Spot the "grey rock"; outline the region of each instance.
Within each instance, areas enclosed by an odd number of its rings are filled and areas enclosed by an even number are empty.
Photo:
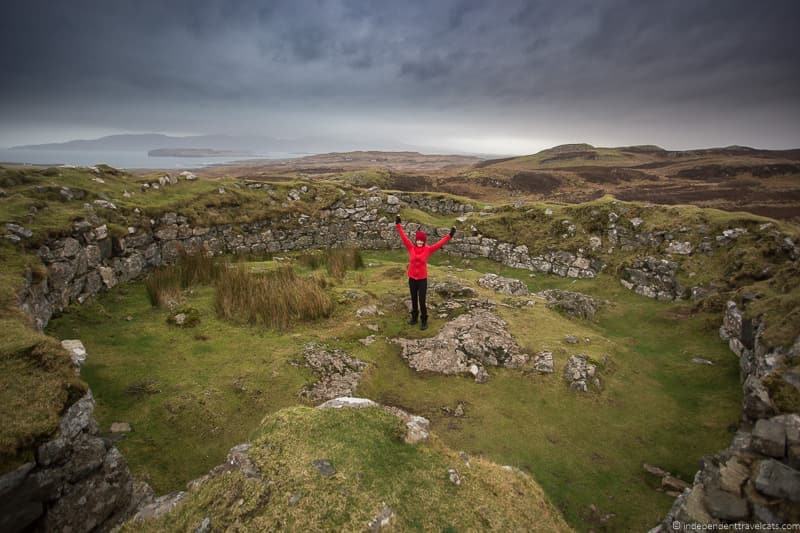
[[[113,422],[110,427],[110,433],[127,433],[132,431],[131,425],[126,422]]]
[[[462,483],[462,478],[460,474],[456,469],[450,468],[448,471],[448,478],[453,485],[460,486]]]
[[[44,466],[48,466],[55,463],[61,462],[66,459],[71,449],[71,444],[70,440],[59,436],[43,443],[36,449],[36,460],[39,465]]]
[[[536,371],[542,373],[554,373],[554,365],[553,356],[552,352],[548,351],[538,352],[534,357],[533,362],[533,366]]]
[[[516,368],[524,364],[527,358],[508,331],[506,322],[487,309],[474,309],[447,323],[435,337],[420,339],[399,339],[395,341],[402,346],[402,356],[414,370],[447,374],[471,374],[480,382],[488,378],[484,366],[501,366]]]
[[[71,486],[69,490],[48,509],[44,522],[44,529],[50,531],[90,531],[104,523],[117,511],[124,508],[132,497],[133,484],[125,460],[116,448],[111,448],[106,454],[101,468],[86,478]]]
[[[356,311],[356,315],[358,318],[373,317],[378,316],[383,314],[378,308],[376,304],[371,304],[360,308]]]
[[[518,279],[502,277],[491,273],[487,273],[478,279],[478,283],[483,287],[488,288],[500,293],[515,296],[522,296],[530,294],[526,284]]]
[[[671,241],[666,249],[667,253],[681,255],[689,255],[693,252],[693,248],[690,242]]]
[[[86,359],[87,355],[86,349],[80,340],[76,339],[61,340],[62,347],[67,350],[74,365],[78,367],[82,366]]]
[[[195,528],[194,533],[206,533],[210,531],[211,521],[209,517],[204,517],[200,524],[199,524],[197,528]]]
[[[593,319],[603,303],[590,296],[577,292],[554,289],[540,291],[537,295],[543,298],[547,301],[547,307],[577,318],[586,319]]]
[[[710,514],[715,517],[727,521],[737,521],[746,519],[749,515],[749,508],[746,500],[736,495],[712,486],[706,488],[705,500],[705,504]]]
[[[102,281],[105,286],[110,289],[117,285],[117,278],[113,268],[101,266],[97,269],[100,275]]]
[[[107,209],[116,210],[117,208],[115,204],[109,201],[100,199],[94,200],[94,205],[98,207]]]
[[[452,277],[448,277],[443,281],[432,284],[431,290],[440,296],[447,298],[472,298],[477,295],[474,289],[464,284],[462,281]]]
[[[800,502],[800,472],[773,459],[768,459],[760,463],[758,467],[755,479],[755,486],[758,491],[768,496],[785,499],[794,502]]]
[[[370,335],[362,339],[359,339],[359,342],[365,346],[369,346],[375,342],[376,340],[376,336],[374,335]]]
[[[376,532],[389,527],[395,515],[392,509],[385,504],[383,504],[381,510],[374,518],[370,520],[367,526],[370,532]]]
[[[784,458],[786,451],[786,434],[784,425],[778,421],[767,419],[759,419],[756,423],[752,433],[751,447],[754,450],[765,455],[778,458]]]
[[[4,496],[21,485],[30,472],[32,471],[36,464],[32,462],[28,462],[7,473],[0,475],[0,497]]]
[[[187,493],[183,491],[177,491],[158,497],[143,507],[132,517],[131,522],[134,523],[139,521],[143,521],[156,519],[174,510],[177,506],[181,504],[182,500],[186,497]]]
[[[67,439],[74,439],[80,433],[90,427],[93,421],[94,400],[90,390],[80,399],[68,408],[67,412],[62,417],[59,428],[60,430],[60,435]]]
[[[30,230],[18,224],[12,223],[7,223],[5,226],[7,231],[12,235],[14,235],[22,239],[27,239],[33,237],[33,232]]]
[[[365,398],[351,397],[338,397],[327,401],[316,407],[322,409],[358,408],[375,407],[379,407],[379,404],[371,400]]]
[[[311,462],[313,466],[323,477],[330,477],[336,474],[336,470],[330,460],[326,459],[317,459]]]
[[[588,392],[590,384],[599,387],[600,383],[597,373],[596,365],[589,362],[588,356],[584,355],[573,355],[568,360],[564,370],[564,378],[569,385],[570,390],[581,392]]]

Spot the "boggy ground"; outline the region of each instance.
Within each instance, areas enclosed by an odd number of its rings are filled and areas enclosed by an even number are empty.
[[[351,272],[331,290],[340,298],[332,317],[310,324],[298,324],[283,335],[260,328],[233,325],[215,318],[212,288],[199,286],[186,293],[186,304],[199,310],[200,324],[184,330],[167,324],[168,311],[151,307],[141,282],[121,287],[52,321],[48,332],[60,338],[81,338],[90,353],[82,372],[97,398],[97,416],[103,429],[118,421],[130,422],[134,430],[118,443],[135,472],[149,480],[159,493],[177,489],[222,462],[230,446],[258,437],[260,420],[284,407],[304,403],[298,392],[316,377],[298,363],[305,342],[322,341],[369,363],[356,394],[431,418],[433,431],[447,446],[530,472],[575,529],[643,530],[660,521],[673,499],[657,490],[642,468],[642,462],[654,463],[690,481],[701,456],[727,446],[739,415],[740,395],[737,360],[717,337],[718,313],[689,315],[685,304],[653,302],[623,289],[611,275],[580,281],[531,274],[484,260],[462,260],[437,253],[432,262],[430,280],[443,280],[449,273],[469,283],[480,295],[502,302],[504,297],[480,287],[475,281],[484,271],[519,278],[535,291],[551,287],[577,290],[610,301],[593,323],[568,318],[548,309],[541,300],[531,308],[497,307],[521,346],[531,352],[553,350],[556,373],[542,376],[528,369],[489,369],[489,383],[477,384],[469,377],[421,376],[408,368],[390,338],[434,336],[445,322],[433,313],[427,333],[406,325],[404,252],[364,252],[366,269]],[[604,390],[587,394],[570,393],[561,375],[568,355],[584,353],[599,361],[608,356],[601,370]],[[385,315],[356,319],[357,308],[375,302]],[[373,333],[378,339],[368,347],[358,342]],[[693,356],[711,360],[714,365],[693,364]],[[565,344],[566,334],[580,338],[578,345]],[[276,260],[253,265],[254,268],[272,268]],[[344,297],[349,290],[363,296],[355,301]],[[461,402],[464,416],[451,415]],[[432,304],[442,300],[430,293]],[[377,324],[377,334],[366,328]]]

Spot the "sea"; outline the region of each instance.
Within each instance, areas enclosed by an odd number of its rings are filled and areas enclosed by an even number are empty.
[[[309,153],[290,153],[274,152],[250,156],[188,157],[150,157],[147,152],[129,151],[60,150],[38,149],[34,150],[16,149],[0,149],[0,164],[7,163],[32,164],[53,166],[60,165],[89,166],[103,163],[119,169],[193,169],[239,161],[255,159],[282,159],[302,157]]]

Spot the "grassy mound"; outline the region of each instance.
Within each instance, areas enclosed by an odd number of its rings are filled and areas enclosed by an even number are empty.
[[[29,459],[30,451],[37,442],[47,437],[58,427],[60,413],[86,392],[86,385],[76,376],[68,354],[54,339],[38,333],[22,325],[21,321],[10,318],[0,319],[0,328],[4,333],[0,338],[0,373],[4,400],[0,404],[0,472],[4,472]]]
[[[249,453],[264,479],[249,479],[238,473],[214,478],[189,495],[175,511],[155,521],[127,525],[122,531],[190,531],[208,517],[214,529],[224,530],[363,531],[386,505],[394,512],[392,523],[398,530],[455,531],[491,530],[496,531],[566,531],[570,529],[530,476],[478,458],[465,461],[434,437],[428,444],[407,445],[402,441],[403,428],[399,419],[377,408],[331,410],[297,407],[283,410],[265,419]],[[313,461],[329,460],[336,472],[325,477],[314,467]],[[448,469],[456,469],[461,477],[460,486],[450,482]]]

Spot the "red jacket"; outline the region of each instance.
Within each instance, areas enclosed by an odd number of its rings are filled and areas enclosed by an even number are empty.
[[[408,237],[403,229],[402,224],[396,224],[396,228],[409,254],[409,263],[407,271],[408,277],[414,279],[419,280],[427,278],[427,261],[429,257],[451,239],[449,233],[433,245],[416,246]]]

